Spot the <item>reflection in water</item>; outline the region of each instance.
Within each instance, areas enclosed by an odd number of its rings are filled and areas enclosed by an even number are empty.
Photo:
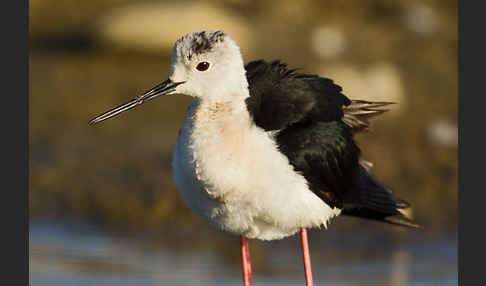
[[[142,243],[127,238],[108,236],[92,225],[76,224],[64,224],[56,222],[33,222],[30,226],[30,259],[29,263],[30,285],[118,285],[242,285],[238,265],[229,264],[215,253],[203,250],[178,252],[141,247]],[[333,233],[329,232],[329,240],[315,241],[311,247],[315,250],[312,257],[316,285],[383,285],[400,286],[457,285],[457,243],[455,234],[432,239],[420,237],[403,242],[392,248],[386,246],[373,248],[365,259],[354,256],[361,246],[356,243],[364,238],[348,239],[339,243],[333,242]],[[265,244],[268,270],[255,269],[254,279],[255,285],[304,285],[304,279],[299,252],[295,249],[296,237],[269,244]],[[334,244],[336,248],[328,247]]]
[[[409,284],[408,279],[408,273],[410,272],[409,265],[412,263],[410,254],[403,248],[400,248],[393,254],[391,263],[392,265],[392,270],[390,274],[390,281],[388,285],[393,286],[400,286]]]

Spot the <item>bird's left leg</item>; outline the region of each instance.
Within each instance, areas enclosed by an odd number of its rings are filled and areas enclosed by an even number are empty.
[[[305,271],[306,285],[309,286],[313,286],[312,272],[311,267],[311,263],[309,249],[307,232],[306,228],[301,228],[301,240],[302,252],[304,264]]]
[[[246,236],[241,235],[241,252],[242,270],[244,286],[252,286],[251,267],[249,248],[248,239]]]

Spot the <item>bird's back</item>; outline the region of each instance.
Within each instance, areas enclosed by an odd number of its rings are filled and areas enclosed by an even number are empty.
[[[247,107],[256,125],[268,132],[274,133],[279,150],[286,155],[296,171],[300,172],[308,182],[309,189],[321,198],[329,206],[342,209],[343,214],[414,226],[403,210],[409,207],[408,203],[398,198],[368,173],[365,162],[360,158],[361,152],[353,137],[355,133],[368,129],[369,119],[386,111],[383,107],[392,103],[386,102],[373,102],[362,100],[351,100],[342,93],[342,89],[330,79],[308,74],[299,73],[295,70],[288,69],[286,65],[278,61],[270,62],[261,60],[248,63],[246,67],[250,96],[246,101]]]

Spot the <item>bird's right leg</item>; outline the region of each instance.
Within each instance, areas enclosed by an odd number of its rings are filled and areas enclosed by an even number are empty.
[[[245,286],[251,286],[252,284],[251,270],[251,266],[249,248],[248,239],[247,237],[242,235],[241,238],[241,252],[242,270],[244,285]]]
[[[301,242],[303,259],[305,271],[306,285],[307,286],[313,286],[312,272],[311,267],[311,263],[309,249],[308,239],[307,232],[306,228],[301,228]]]

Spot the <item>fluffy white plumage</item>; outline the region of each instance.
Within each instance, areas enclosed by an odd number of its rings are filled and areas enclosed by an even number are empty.
[[[285,155],[279,152],[271,135],[253,124],[244,101],[250,95],[243,62],[238,46],[226,35],[208,51],[188,57],[192,51],[197,33],[192,33],[178,40],[173,49],[171,70],[169,77],[174,82],[186,81],[178,87],[175,93],[187,94],[193,97],[174,149],[173,168],[176,184],[183,199],[194,212],[222,229],[231,233],[263,240],[280,239],[295,233],[303,227],[308,228],[326,226],[329,219],[339,214],[339,209],[330,207],[310,190],[304,177],[295,171]],[[210,62],[210,68],[202,73],[195,68],[200,61]]]

